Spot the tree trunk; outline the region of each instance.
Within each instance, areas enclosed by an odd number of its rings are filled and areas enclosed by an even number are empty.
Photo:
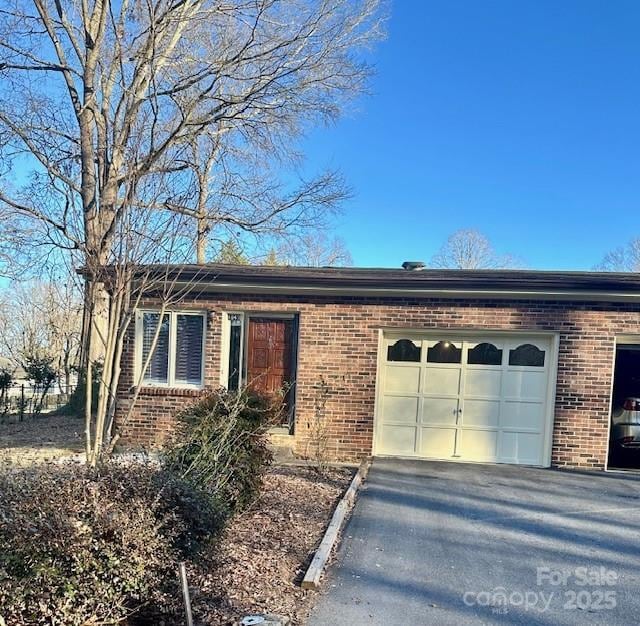
[[[91,417],[92,415],[92,382],[93,374],[91,364],[91,362],[88,362],[85,372],[85,399],[85,449],[87,461],[91,465],[93,461],[91,452],[92,450]]]
[[[200,214],[197,219],[196,257],[197,264],[202,264],[206,263],[206,257],[207,239],[209,228],[207,217]]]
[[[87,278],[85,282],[85,290],[83,314],[81,341],[80,366],[81,371],[86,370],[89,360],[93,363],[104,361],[109,319],[109,295],[104,284]]]
[[[93,311],[92,336],[90,342],[90,348],[89,357],[93,363],[100,362],[104,362],[106,346],[108,334],[109,321],[110,297],[103,282],[95,282],[93,292]]]

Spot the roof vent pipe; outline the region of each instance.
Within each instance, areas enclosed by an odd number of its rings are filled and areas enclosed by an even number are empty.
[[[406,261],[402,263],[402,268],[406,270],[419,270],[424,269],[425,265],[425,263],[421,261]]]

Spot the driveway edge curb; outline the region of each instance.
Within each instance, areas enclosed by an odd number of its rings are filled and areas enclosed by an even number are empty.
[[[320,544],[311,562],[301,583],[302,589],[318,589],[320,585],[320,578],[326,566],[327,561],[338,538],[339,534],[354,503],[358,492],[369,471],[372,459],[368,458],[362,461],[348,488],[338,503]]]

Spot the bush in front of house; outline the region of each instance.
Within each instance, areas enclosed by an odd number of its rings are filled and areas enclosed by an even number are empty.
[[[193,484],[207,491],[229,514],[251,503],[260,489],[264,470],[271,461],[271,453],[267,446],[267,431],[270,426],[277,423],[283,409],[282,401],[264,396],[249,389],[234,392],[221,389],[211,392],[177,415],[178,425],[171,442],[164,451],[164,459],[167,469]]]
[[[116,623],[131,615],[139,615],[149,609],[169,610],[179,596],[176,571],[178,560],[193,556],[205,541],[221,529],[223,518],[212,502],[186,482],[153,465],[109,463],[95,470],[79,465],[65,464],[4,471],[0,476],[0,614],[7,624],[62,624],[70,626],[88,623]]]
[[[66,626],[125,623],[158,623],[158,616],[175,616],[181,609],[176,565],[181,560],[194,561],[204,557],[200,549],[219,535],[230,515],[252,501],[260,486],[263,472],[272,457],[267,447],[266,431],[278,414],[278,405],[249,391],[234,393],[220,391],[209,394],[179,415],[178,428],[160,463],[107,462],[94,469],[73,463],[0,470],[0,618],[12,626],[61,624]]]

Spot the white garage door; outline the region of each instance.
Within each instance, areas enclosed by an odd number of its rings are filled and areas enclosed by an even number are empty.
[[[402,335],[394,334],[383,338],[375,435],[375,453],[381,455],[412,456],[425,458],[537,465],[548,465],[551,423],[548,392],[553,365],[551,336],[480,336],[474,337]]]

